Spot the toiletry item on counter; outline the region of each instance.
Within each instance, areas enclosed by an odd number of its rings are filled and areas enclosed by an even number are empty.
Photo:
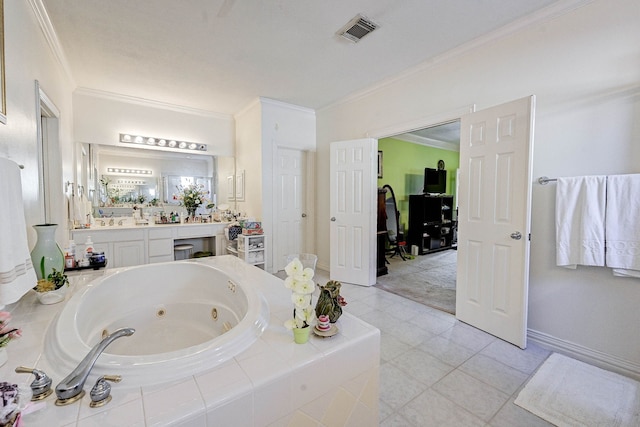
[[[93,252],[89,259],[90,265],[95,266],[101,265],[105,264],[106,260],[104,252]]]
[[[69,245],[65,251],[65,268],[67,269],[76,267],[76,263],[75,256],[76,246],[75,242],[72,238],[70,241],[69,239]]]
[[[89,266],[90,264],[90,258],[93,253],[94,249],[93,247],[93,243],[91,239],[91,236],[87,236],[87,238],[84,245],[85,245],[84,253],[83,257],[79,260],[79,266],[84,267]]]

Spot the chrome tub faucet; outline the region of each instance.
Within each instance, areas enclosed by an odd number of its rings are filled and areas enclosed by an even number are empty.
[[[70,404],[82,398],[85,393],[83,389],[85,383],[97,359],[107,347],[116,339],[126,336],[131,336],[136,330],[132,328],[122,328],[117,330],[105,337],[97,344],[92,349],[72,372],[56,386],[55,391],[57,396],[56,405],[61,406]]]

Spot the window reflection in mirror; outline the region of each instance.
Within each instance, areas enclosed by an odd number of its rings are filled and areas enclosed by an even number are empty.
[[[89,168],[89,172],[80,172],[93,181],[86,184],[90,190],[88,194],[96,212],[102,208],[143,206],[176,207],[180,204],[174,197],[179,191],[178,186],[188,182],[204,185],[209,192],[211,200],[215,203],[220,200],[221,178],[234,173],[233,167],[234,163],[233,158],[187,153],[180,153],[91,144],[91,157],[88,164],[80,159],[79,169]]]

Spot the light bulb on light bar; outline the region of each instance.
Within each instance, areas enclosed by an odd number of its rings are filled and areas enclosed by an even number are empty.
[[[128,134],[119,134],[119,141],[123,143],[145,144],[147,146],[161,148],[169,148],[193,151],[207,151],[207,145],[193,142],[182,141],[178,141],[171,139],[162,138]]]
[[[107,170],[108,173],[130,174],[141,175],[153,175],[153,170],[136,169],[114,168],[109,167]]]

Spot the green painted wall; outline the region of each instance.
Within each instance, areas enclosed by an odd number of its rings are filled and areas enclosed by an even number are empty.
[[[388,184],[393,188],[397,201],[398,209],[400,213],[400,222],[404,224],[405,234],[408,227],[409,194],[421,194],[424,180],[424,169],[428,167],[436,169],[439,160],[444,160],[447,173],[447,194],[455,195],[456,183],[456,170],[459,166],[459,152],[450,151],[407,142],[392,138],[386,138],[378,140],[378,150],[383,152],[383,178],[378,180],[378,187]]]

